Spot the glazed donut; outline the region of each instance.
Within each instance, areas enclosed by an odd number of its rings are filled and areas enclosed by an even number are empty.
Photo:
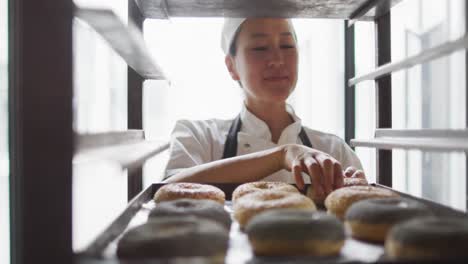
[[[223,226],[211,220],[207,219],[192,217],[162,217],[149,221],[145,224],[135,227],[126,232],[118,242],[117,249],[117,256],[121,258],[159,258],[182,257],[193,257],[197,256],[204,257],[208,257],[214,260],[224,260],[225,255],[228,247],[229,233]]]
[[[233,203],[239,198],[249,193],[265,190],[270,190],[290,192],[295,193],[299,193],[298,189],[291,185],[287,183],[283,182],[248,182],[250,183],[245,183],[237,187],[232,194],[232,199]]]
[[[254,217],[247,225],[245,229],[252,247],[255,255],[260,256],[297,256],[301,255],[318,256],[329,256],[338,255],[345,241],[345,233],[343,225],[336,217],[322,212],[310,210],[298,209],[275,209],[260,213]]]
[[[385,242],[385,253],[388,258],[393,259],[452,259],[457,259],[464,258],[468,259],[468,252],[467,248],[468,242],[468,221],[465,217],[451,218],[421,217],[399,224],[392,228]]]
[[[252,217],[261,212],[272,209],[285,208],[307,209],[316,210],[315,205],[312,200],[301,194],[281,191],[265,190],[266,191],[255,192],[247,194],[237,200],[233,207],[234,211],[234,218],[238,221],[241,228],[245,227],[245,226]]]
[[[370,186],[352,186],[338,189],[329,194],[325,200],[325,205],[329,213],[336,215],[339,219],[343,220],[346,212],[349,207],[354,203],[358,201],[373,198],[392,198],[399,197],[399,195],[389,190],[381,188]]]
[[[231,219],[230,215],[224,208],[221,204],[212,200],[179,199],[178,200],[161,202],[157,204],[155,208],[151,211],[149,215],[149,219],[152,219],[156,217],[169,216],[193,216],[211,219],[221,224],[229,229],[231,223]]]
[[[432,214],[428,207],[421,203],[400,198],[375,198],[356,202],[348,209],[345,215],[345,224],[351,231],[352,237],[359,239],[374,242],[384,242],[389,231],[394,225],[412,218],[424,216],[431,216]]]
[[[343,182],[343,187],[356,186],[366,186],[368,185],[368,181],[364,178],[360,178],[356,177],[352,178],[353,177],[344,177]]]
[[[156,202],[169,201],[183,198],[198,199],[206,199],[213,200],[219,203],[224,204],[225,199],[225,195],[223,191],[216,187],[211,185],[195,183],[170,183],[163,186],[158,189],[154,196],[154,201]]]
[[[307,189],[306,196],[313,200],[315,204],[323,208],[326,197],[327,196],[323,195],[320,196],[315,193],[312,185],[310,185]],[[367,186],[368,184],[367,180],[364,178],[359,178],[343,177],[343,187],[356,186]]]

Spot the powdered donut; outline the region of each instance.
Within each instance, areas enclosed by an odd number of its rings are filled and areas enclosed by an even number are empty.
[[[313,200],[315,204],[321,207],[323,207],[326,196],[324,195],[318,195],[314,192],[313,185],[310,185],[307,189],[307,191],[306,196]],[[344,177],[343,180],[343,187],[356,186],[367,186],[368,184],[367,180],[364,178],[360,178]]]
[[[169,201],[183,198],[196,199],[206,199],[213,200],[222,204],[224,204],[225,199],[225,195],[223,191],[216,187],[211,185],[195,183],[170,183],[165,185],[158,189],[154,196],[155,202]]]
[[[343,220],[346,212],[349,207],[354,203],[358,201],[373,198],[392,198],[399,197],[399,195],[389,190],[384,189],[371,186],[353,186],[349,187],[344,187],[336,190],[329,194],[325,201],[325,205],[328,211],[329,212],[335,214],[339,219]]]
[[[238,186],[234,191],[232,195],[232,199],[233,203],[235,203],[237,199],[249,193],[266,190],[284,191],[286,192],[299,193],[298,189],[291,185],[284,182],[250,182]]]
[[[234,205],[234,217],[238,222],[242,229],[252,217],[261,212],[272,209],[287,208],[317,210],[312,200],[301,194],[281,191],[275,191],[269,190],[271,191],[252,192],[254,193],[247,194],[237,200],[237,201]]]

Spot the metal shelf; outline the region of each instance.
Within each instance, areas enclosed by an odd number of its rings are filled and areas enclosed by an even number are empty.
[[[446,152],[457,151],[465,152],[468,151],[468,130],[435,130],[431,129],[413,130],[402,130],[382,129],[378,129],[375,134],[375,138],[363,140],[361,139],[351,139],[351,145],[355,147],[370,147],[380,149],[416,149],[426,151],[442,151]]]
[[[373,20],[375,16],[388,11],[390,7],[399,2],[395,0],[391,1],[371,0],[317,0],[313,1],[291,0],[209,0],[202,1],[197,0],[135,0],[145,18],[166,19],[172,17],[284,17],[307,18],[321,18],[344,19],[352,18],[362,20]]]
[[[466,35],[454,41],[448,42],[422,52],[421,53],[407,58],[397,62],[393,62],[385,64],[366,74],[350,79],[347,86],[353,86],[363,81],[368,80],[373,80],[384,76],[397,71],[409,68],[413,66],[445,56],[450,54],[456,51],[468,48],[468,35]]]
[[[130,20],[128,26],[123,23],[113,11],[106,9],[97,9],[76,7],[75,12],[75,16],[84,21],[99,33],[120,56],[125,60],[128,65],[146,79],[161,80],[166,80],[166,77],[160,67],[151,59],[151,55],[147,49],[142,33]]]
[[[349,26],[353,25],[356,21],[361,20],[370,20],[371,17],[374,20],[385,14],[395,5],[402,0],[369,0],[362,5],[352,13],[349,17],[350,21],[348,25]]]
[[[107,160],[118,163],[123,169],[132,170],[136,169],[142,166],[145,161],[169,148],[169,142],[165,141],[151,141],[145,140],[143,131],[139,130],[129,130],[127,131],[77,135],[75,139],[77,147],[73,161],[76,163],[98,160]]]

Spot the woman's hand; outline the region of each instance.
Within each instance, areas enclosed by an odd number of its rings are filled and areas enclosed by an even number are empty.
[[[323,152],[307,147],[300,145],[293,144],[284,146],[284,167],[293,173],[298,188],[304,189],[305,185],[304,181],[302,177],[302,171],[309,175],[314,188],[315,196],[324,197],[334,190],[343,186],[343,176],[344,174],[340,163],[335,159],[329,155]]]
[[[344,172],[343,176],[346,178],[361,178],[366,179],[364,171],[360,170],[357,169],[357,168],[350,166]]]

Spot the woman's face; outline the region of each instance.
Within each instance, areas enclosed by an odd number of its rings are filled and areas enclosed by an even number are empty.
[[[286,19],[261,18],[263,19],[247,19],[242,25],[236,43],[237,49],[235,57],[227,56],[226,61],[230,72],[233,79],[241,82],[248,100],[252,101],[268,103],[284,103],[292,91],[293,91],[297,81],[297,75],[298,55],[293,30]]]

